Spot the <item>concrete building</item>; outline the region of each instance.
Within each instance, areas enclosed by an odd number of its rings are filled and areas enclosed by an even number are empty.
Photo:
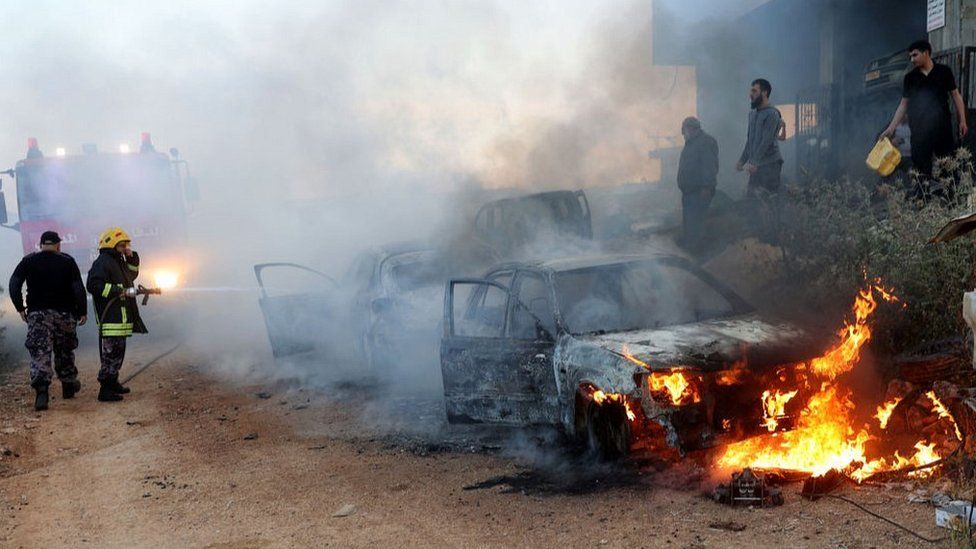
[[[909,65],[905,49],[912,41],[926,37],[928,1],[922,0],[772,0],[736,19],[723,21],[706,20],[692,28],[674,25],[665,9],[654,9],[654,63],[696,66],[698,116],[720,141],[724,178],[737,177],[730,171],[745,141],[748,105],[747,92],[751,81],[759,76],[772,81],[772,100],[787,121],[789,139],[780,145],[786,160],[784,175],[797,181],[810,176],[836,177],[841,174],[865,175],[864,158],[891,117],[900,98],[902,76]],[[945,0],[947,21],[957,13],[964,14],[959,32],[949,25],[932,34],[935,49],[959,43],[960,37],[976,45],[976,0]]]

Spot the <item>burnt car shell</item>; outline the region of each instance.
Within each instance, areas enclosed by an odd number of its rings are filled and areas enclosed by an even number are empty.
[[[477,212],[474,222],[474,235],[482,242],[496,250],[500,255],[510,256],[518,250],[542,240],[549,247],[558,246],[561,241],[571,240],[575,241],[592,239],[593,235],[591,209],[585,193],[581,190],[573,191],[553,191],[500,199],[485,204]]]
[[[558,425],[569,435],[581,435],[580,395],[587,387],[621,395],[640,406],[647,421],[655,423],[668,446],[684,451],[710,446],[729,437],[742,437],[759,432],[760,417],[725,417],[722,409],[736,409],[731,400],[741,399],[760,414],[754,377],[767,369],[783,367],[810,357],[811,349],[820,349],[806,332],[789,323],[764,317],[728,288],[684,258],[667,255],[618,255],[503,264],[489,271],[483,279],[455,279],[446,284],[444,334],[441,341],[441,364],[447,415],[450,422],[485,422],[515,425],[544,424]],[[594,318],[583,318],[571,309],[603,291],[607,300],[605,281],[629,275],[640,283],[646,269],[647,283],[672,297],[676,289],[689,290],[710,309],[687,308],[688,300],[672,299],[658,317],[641,318],[642,327],[626,330],[610,306],[601,314],[599,299],[588,309]],[[649,393],[648,378],[656,372],[680,371],[696,379],[701,398],[685,406],[669,405]]]
[[[332,366],[343,364],[367,366],[366,370],[375,373],[392,363],[399,365],[424,363],[436,369],[443,282],[450,276],[462,275],[491,263],[496,259],[488,250],[477,248],[452,253],[421,242],[399,242],[365,250],[356,257],[341,280],[337,281],[314,269],[293,263],[269,263],[253,267],[262,294],[259,299],[274,357],[278,359],[298,358],[303,361],[311,360]],[[285,271],[280,276],[284,277],[295,272],[310,274],[314,284],[306,284],[304,292],[274,293],[275,284],[266,284],[269,270]]]

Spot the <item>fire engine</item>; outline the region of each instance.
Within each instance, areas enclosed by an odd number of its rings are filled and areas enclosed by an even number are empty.
[[[6,198],[0,189],[0,225],[20,232],[25,255],[37,250],[40,236],[46,230],[56,230],[62,237],[62,251],[73,256],[84,274],[98,254],[98,235],[109,226],[122,226],[132,235],[135,247],[145,259],[143,272],[151,275],[148,282],[161,287],[170,287],[176,284],[179,272],[174,269],[181,250],[187,244],[187,214],[199,195],[197,186],[178,150],[173,148],[166,154],[156,151],[149,133],[142,133],[138,150],[132,151],[127,144],[120,144],[118,152],[102,152],[93,144],[83,145],[80,154],[69,154],[60,146],[53,157],[43,154],[36,138],[29,138],[26,158],[18,161],[15,168],[0,173],[15,178],[17,223],[8,224]]]

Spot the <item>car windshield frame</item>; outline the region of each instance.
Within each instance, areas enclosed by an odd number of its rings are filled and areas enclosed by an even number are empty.
[[[720,282],[708,273],[680,257],[631,260],[553,272],[551,276],[555,297],[555,306],[557,310],[557,317],[561,327],[565,332],[574,335],[598,335],[608,333],[616,333],[641,330],[667,328],[667,327],[732,317],[752,312],[756,309],[730,288]],[[652,325],[614,326],[603,329],[580,330],[572,326],[567,314],[565,294],[560,291],[560,278],[569,275],[602,271],[608,274],[613,271],[622,272],[627,269],[638,268],[642,265],[652,268],[677,268],[696,278],[713,290],[731,306],[728,312],[694,320]]]

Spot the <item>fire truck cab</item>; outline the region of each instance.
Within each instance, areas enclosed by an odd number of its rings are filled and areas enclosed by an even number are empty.
[[[94,145],[84,145],[80,154],[67,154],[64,148],[58,148],[54,156],[44,156],[35,138],[29,138],[26,158],[18,161],[15,168],[2,173],[15,178],[17,223],[8,224],[5,196],[0,190],[0,224],[20,232],[24,254],[36,251],[41,233],[48,230],[58,231],[62,238],[62,251],[73,256],[84,274],[98,254],[98,235],[109,226],[122,226],[133,236],[138,250],[145,251],[157,267],[169,257],[174,257],[187,241],[187,212],[199,195],[195,180],[190,176],[188,164],[180,158],[178,149],[172,148],[169,155],[155,151],[149,133],[142,133],[139,150],[131,152],[126,144],[120,145],[118,152],[102,152]]]

